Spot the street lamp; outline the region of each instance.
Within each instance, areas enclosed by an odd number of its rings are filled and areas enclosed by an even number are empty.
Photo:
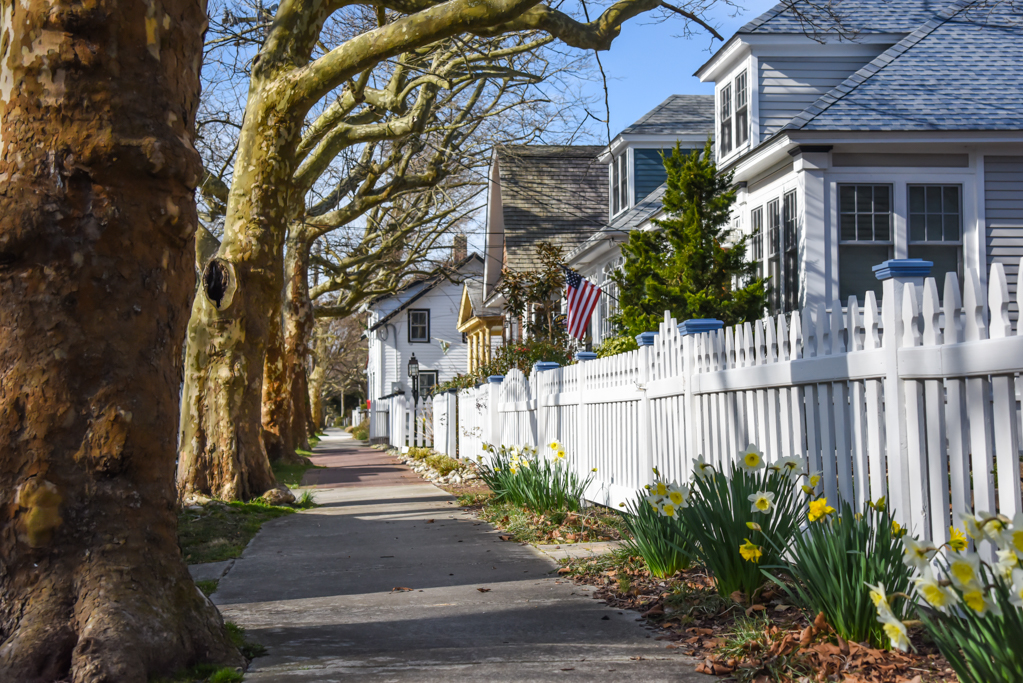
[[[419,364],[413,353],[408,363],[408,375],[411,380],[413,401],[415,405],[418,405],[419,391]]]

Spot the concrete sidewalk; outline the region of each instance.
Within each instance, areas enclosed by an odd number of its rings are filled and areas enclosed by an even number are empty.
[[[253,660],[246,681],[510,681],[710,681],[714,678],[692,673],[695,662],[670,650],[636,622],[637,614],[615,611],[590,598],[590,590],[554,576],[555,563],[532,547],[501,541],[494,529],[458,509],[449,494],[423,481],[385,454],[361,446],[333,429],[317,448],[314,461],[330,465],[328,470],[310,470],[310,478],[325,487],[315,492],[321,507],[269,522],[221,581],[213,598],[226,618],[246,628],[248,637],[266,646],[269,655]]]

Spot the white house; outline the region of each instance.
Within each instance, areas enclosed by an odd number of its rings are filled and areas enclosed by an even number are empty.
[[[367,368],[368,390],[367,395],[370,401],[399,392],[411,390],[406,365],[414,353],[420,368],[420,392],[424,393],[434,385],[449,380],[466,369],[467,361],[467,345],[456,325],[463,288],[466,283],[478,285],[482,281],[483,259],[475,252],[432,277],[412,282],[395,295],[378,298],[367,305],[368,364]]]
[[[932,273],[941,281],[945,272],[971,267],[986,275],[992,262],[1004,262],[1014,290],[1023,243],[1023,25],[1005,4],[979,1],[891,0],[833,0],[812,21],[796,16],[786,1],[743,27],[696,74],[701,80],[715,83],[718,164],[721,172],[733,172],[739,194],[734,221],[743,232],[756,235],[752,254],[773,282],[773,311],[787,311],[881,289],[871,267],[891,258],[918,258],[934,262]],[[816,36],[803,33],[811,25],[819,26]],[[815,11],[806,3],[795,3],[805,11]]]

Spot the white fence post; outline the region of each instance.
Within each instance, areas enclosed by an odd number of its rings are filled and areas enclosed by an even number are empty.
[[[596,359],[596,354],[591,352],[577,352],[576,357],[577,363],[577,381],[578,401],[576,425],[577,462],[584,462],[584,472],[597,466],[591,437],[590,418],[587,402],[588,394],[590,388],[588,366],[587,362]],[[607,504],[605,491],[603,500],[596,500],[603,504]],[[594,484],[598,486],[603,477],[594,480]]]
[[[493,375],[488,377],[488,382],[486,386],[487,402],[487,409],[483,432],[483,442],[497,447],[501,445],[501,439],[503,423],[500,408],[501,383],[505,380],[503,375]]]
[[[653,469],[655,465],[653,446],[653,430],[651,410],[651,402],[648,391],[648,386],[651,380],[651,358],[658,333],[653,331],[640,334],[636,338],[639,348],[638,360],[639,364],[638,380],[638,387],[641,393],[637,414],[638,448],[640,464],[639,481],[640,485],[653,483]]]
[[[715,319],[692,319],[678,324],[678,331],[682,338],[683,344],[684,367],[681,387],[684,392],[684,407],[686,418],[686,437],[688,457],[693,459],[703,454],[709,462],[714,462],[717,467],[724,469],[725,462],[714,460],[711,432],[713,428],[708,410],[710,401],[697,393],[700,373],[708,373],[710,336],[723,328],[723,322]]]
[[[908,283],[913,291],[922,286],[923,279],[929,273],[932,263],[917,259],[889,260],[873,268],[877,277],[883,283],[882,310],[884,365],[885,426],[888,473],[888,501],[896,519],[914,533],[923,532],[922,528],[911,529],[913,521],[919,521],[920,515],[911,509],[913,497],[909,475],[909,438],[907,432],[907,388],[899,374],[899,349],[905,338],[903,319],[903,290]],[[918,402],[914,402],[911,409],[918,409]]]

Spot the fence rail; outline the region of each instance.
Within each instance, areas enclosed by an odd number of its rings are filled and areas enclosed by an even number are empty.
[[[770,463],[790,454],[806,458],[812,471],[821,471],[826,497],[859,505],[886,495],[899,521],[925,537],[943,542],[963,511],[996,511],[1011,517],[1021,510],[1020,470],[1021,396],[1023,389],[1023,323],[1014,326],[1008,312],[1011,299],[1003,265],[993,264],[985,293],[976,272],[968,270],[961,287],[955,274],[948,274],[941,290],[934,279],[913,275],[920,263],[889,261],[880,304],[870,292],[859,306],[856,297],[725,329],[713,321],[687,321],[680,325],[666,315],[656,334],[642,335],[640,350],[550,370],[537,365],[529,380],[518,370],[457,395],[457,452],[462,458],[480,456],[483,443],[543,445],[555,439],[565,444],[574,467],[584,475],[597,468],[587,498],[611,506],[634,496],[656,467],[670,479],[687,480],[697,455],[723,469],[751,442],[760,446]]]

